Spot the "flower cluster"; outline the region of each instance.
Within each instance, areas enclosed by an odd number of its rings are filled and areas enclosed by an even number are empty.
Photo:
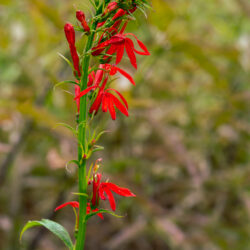
[[[132,85],[135,85],[135,81],[131,75],[118,66],[124,57],[126,52],[128,58],[132,66],[137,70],[137,62],[136,55],[150,55],[149,51],[143,43],[133,33],[125,33],[126,28],[128,23],[131,19],[132,14],[137,8],[143,6],[145,0],[117,0],[107,4],[99,17],[98,21],[95,20],[87,21],[84,13],[80,10],[76,11],[76,17],[79,22],[79,26],[74,26],[70,23],[66,23],[64,29],[66,38],[68,42],[73,63],[73,71],[75,78],[75,99],[77,106],[78,112],[80,112],[80,99],[84,96],[88,96],[89,113],[95,115],[100,109],[104,112],[109,112],[112,119],[116,120],[116,109],[126,116],[128,116],[128,104],[126,100],[120,92],[111,86],[112,81],[112,77],[119,73],[123,77],[127,78]],[[98,207],[101,200],[109,200],[110,207],[114,212],[116,209],[116,203],[112,192],[125,197],[131,197],[135,196],[129,189],[120,187],[110,182],[101,182],[102,175],[96,171],[98,165],[98,161],[96,161],[92,177],[88,182],[88,185],[92,185],[92,193],[87,204],[87,214],[99,212]],[[93,35],[93,42],[88,54],[79,55],[76,48],[75,29],[83,32],[83,34],[89,36]],[[98,63],[88,66],[87,85],[84,89],[80,89],[84,66],[80,59],[91,55]],[[54,210],[57,210],[69,205],[74,208],[79,208],[79,203],[75,201],[62,204]],[[101,218],[103,218],[102,212],[96,214]]]
[[[136,54],[141,55],[150,55],[150,54],[145,45],[132,33],[124,33],[129,20],[131,19],[130,16],[137,8],[137,4],[134,0],[125,4],[125,1],[115,1],[108,4],[102,14],[100,21],[96,24],[95,43],[91,50],[92,56],[96,57],[101,64],[89,68],[88,83],[88,88],[81,90],[80,89],[79,85],[75,85],[75,99],[77,104],[78,112],[80,108],[80,98],[85,95],[88,95],[90,100],[89,113],[97,114],[100,108],[104,112],[109,111],[112,119],[116,119],[116,109],[117,109],[126,116],[128,116],[128,106],[127,102],[120,92],[110,87],[112,80],[111,78],[118,73],[119,73],[125,77],[134,85],[136,85],[131,75],[119,67],[117,66],[123,58],[126,50],[126,53],[132,66],[137,70],[137,65]],[[75,44],[75,33],[74,26],[68,23],[65,26],[65,33],[69,46],[73,63],[74,73],[77,83],[79,83],[81,75],[81,71],[79,59]],[[82,27],[85,35],[89,35],[91,32],[90,28],[92,25],[93,21],[88,24],[82,11],[77,11],[76,16]],[[134,42],[131,37],[135,39],[140,50],[136,49]]]
[[[99,12],[97,8],[97,16],[91,20],[87,20],[84,13],[80,10],[76,11],[76,17],[78,21],[78,25],[74,25],[66,23],[64,29],[69,46],[72,62],[73,73],[75,77],[75,96],[74,100],[76,101],[78,113],[82,111],[80,105],[82,97],[86,96],[89,114],[96,115],[100,109],[104,112],[109,112],[112,119],[116,120],[116,109],[126,116],[128,116],[128,103],[122,94],[112,86],[112,78],[118,74],[126,78],[132,85],[136,85],[133,77],[127,72],[121,68],[120,63],[125,56],[127,56],[132,67],[137,69],[137,55],[151,55],[146,47],[134,34],[125,32],[128,22],[133,19],[133,14],[137,8],[142,9],[147,0],[117,0],[111,2],[107,1],[103,1],[103,5]],[[133,197],[135,196],[129,189],[118,186],[110,182],[103,182],[101,174],[97,172],[100,160],[96,160],[92,173],[92,177],[86,175],[86,182],[89,187],[90,194],[85,194],[87,198],[86,216],[98,215],[103,220],[103,213],[108,211],[99,208],[101,200],[108,200],[112,211],[116,210],[115,198],[113,193],[126,197]],[[90,43],[87,43],[85,53],[79,55],[76,47],[75,30],[82,32],[82,34],[88,36]],[[54,210],[56,211],[68,205],[74,208],[78,225],[80,216],[76,211],[81,205],[78,201],[70,201],[59,206]],[[82,159],[86,159],[86,154],[83,154]]]

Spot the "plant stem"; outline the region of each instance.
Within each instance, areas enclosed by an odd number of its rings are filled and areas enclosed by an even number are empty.
[[[80,102],[79,125],[78,129],[79,133],[78,137],[79,143],[82,143],[82,147],[78,146],[78,160],[80,164],[79,167],[78,180],[79,178],[79,193],[87,193],[87,189],[86,172],[86,159],[83,159],[83,154],[86,153],[87,146],[86,143],[86,130],[87,108],[87,100],[86,95],[81,98]],[[87,207],[87,197],[80,195],[79,198],[79,226],[78,230],[76,246],[76,250],[83,250],[85,242],[86,222],[85,220]],[[80,84],[81,91],[87,88],[88,75],[88,71],[90,60],[90,55],[86,53],[91,49],[93,42],[94,37],[94,33],[91,33],[88,39],[87,44],[85,50],[85,56],[82,65],[82,76]],[[83,148],[85,152],[81,152]],[[97,26],[94,23],[93,26]],[[96,27],[91,27],[94,28]]]
[[[79,126],[78,131],[79,132],[78,139],[82,146],[78,146],[78,160],[80,164],[79,167],[78,179],[79,181],[79,193],[87,194],[87,185],[88,185],[86,177],[86,159],[83,159],[83,153],[86,153],[87,146],[86,143],[86,133],[87,111],[87,97],[85,94],[80,100]],[[78,230],[75,250],[84,250],[86,229],[86,222],[87,198],[86,196],[79,195],[79,226]],[[82,63],[82,75],[80,85],[81,92],[82,91],[87,88],[88,76],[88,72],[90,60],[90,54],[88,53],[92,47],[94,39],[95,32],[91,32],[88,38],[87,44],[85,50],[85,55],[84,59]],[[104,6],[100,5],[96,13],[96,15],[100,14]],[[97,25],[97,21],[94,21],[91,27],[91,30],[95,30]],[[84,149],[84,152],[81,150]]]

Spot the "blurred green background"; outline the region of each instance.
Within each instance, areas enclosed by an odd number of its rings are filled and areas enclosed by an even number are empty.
[[[89,220],[86,250],[126,250],[130,249],[141,250],[250,250],[250,244],[250,84],[250,2],[246,0],[152,0],[153,9],[145,20],[143,13],[137,13],[138,21],[130,24],[127,28],[134,33],[148,46],[151,56],[138,58],[139,69],[136,73],[126,60],[122,66],[135,77],[136,87],[132,87],[125,79],[121,78],[116,83],[128,100],[130,108],[130,118],[120,116],[114,123],[106,113],[100,127],[111,131],[102,137],[100,143],[106,149],[95,156],[104,158],[101,172],[105,172],[105,176],[119,185],[131,188],[138,196],[134,199],[116,199],[119,203],[117,212],[126,215],[122,220],[106,215],[103,222],[97,217]],[[38,228],[25,232],[23,243],[19,244],[19,232],[28,219],[52,218],[73,232],[74,215],[70,207],[55,213],[54,208],[61,202],[78,199],[72,194],[77,187],[75,166],[71,165],[65,170],[66,162],[76,157],[76,141],[68,130],[55,126],[59,121],[74,125],[76,109],[71,93],[73,89],[66,86],[53,90],[54,84],[62,80],[73,79],[70,69],[57,53],[69,56],[66,40],[63,31],[63,26],[66,21],[74,22],[74,5],[88,13],[87,0],[0,0],[0,203],[0,249],[8,250],[25,249],[64,249],[63,245],[52,235]]]

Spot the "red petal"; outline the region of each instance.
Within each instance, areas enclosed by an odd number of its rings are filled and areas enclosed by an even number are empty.
[[[95,87],[97,86],[90,86],[92,87],[87,87],[86,89],[81,92],[80,93],[79,95],[74,98],[74,100],[75,100],[85,95],[93,89],[97,88]]]
[[[117,71],[118,71],[125,77],[134,85],[135,85],[135,83],[133,79],[128,73],[121,69],[117,67],[116,66]]]
[[[119,33],[122,34],[126,28],[126,27],[128,23],[128,22],[129,21],[125,22]]]
[[[104,219],[103,215],[100,213],[98,213],[97,216],[98,216],[102,219]],[[97,209],[93,209],[92,212],[96,212],[100,210],[96,208]]]
[[[126,11],[122,9],[119,9],[115,15],[113,16],[112,20],[114,20],[126,14]]]
[[[95,100],[90,108],[89,113],[93,113],[94,110],[96,114],[97,113],[101,104],[102,100],[102,93],[99,92]]]
[[[75,96],[78,96],[80,93],[80,87],[77,85],[75,85]],[[76,101],[77,107],[78,112],[79,112],[80,106],[80,99],[79,97]]]
[[[108,100],[108,108],[112,119],[115,120],[116,118],[116,114],[113,102],[110,96],[107,96]]]
[[[132,33],[127,33],[124,35],[130,35],[134,36],[137,41],[137,42],[140,47],[144,52],[138,51],[135,49],[134,50],[137,54],[144,55],[150,55],[150,53],[147,48],[143,43],[144,42],[142,42]]]
[[[97,216],[99,216],[103,221],[104,218],[102,214],[100,213],[98,213]]]
[[[115,52],[116,54],[117,49],[117,45],[111,45],[109,49],[107,50],[106,54],[113,55]],[[111,57],[106,55],[102,58],[105,60],[108,58],[112,59],[111,58]]]
[[[128,110],[128,104],[125,98],[116,90],[112,88],[108,88],[110,89],[106,89],[106,91],[110,91],[111,90],[116,92],[117,95],[118,93],[118,95],[122,100]]]
[[[56,211],[62,208],[64,208],[64,207],[69,205],[75,208],[79,208],[79,202],[75,201],[70,201],[72,202],[67,202],[61,205],[54,209],[56,210],[53,211]]]
[[[125,45],[126,51],[132,65],[137,69],[136,56],[135,58],[134,50],[134,46],[132,40],[128,38],[126,38]]]
[[[106,95],[104,93],[102,101],[102,110],[103,112],[107,112],[108,106],[108,99]]]
[[[108,40],[108,44],[112,44],[119,43],[123,42],[125,39],[126,38],[122,35],[118,34],[114,36],[113,36]]]
[[[99,195],[102,200],[106,200],[106,198],[104,194],[104,190],[102,186],[102,183],[99,188]]]
[[[92,52],[93,50],[92,55],[95,56],[100,55],[103,51],[105,48],[104,47],[100,47],[96,46],[97,47],[92,48]]]
[[[106,21],[104,21],[102,22],[97,24],[97,28],[98,28],[104,25]]]
[[[105,183],[105,186],[114,192],[122,196],[129,197],[135,197],[136,195],[132,193],[129,189],[120,187],[112,183]]]
[[[94,206],[94,207],[98,204],[99,200],[99,196],[98,191],[100,184],[101,174],[98,174],[94,176],[93,181],[93,193],[91,201],[92,206]]]
[[[116,98],[113,94],[109,93],[108,93],[113,102],[117,108],[118,109],[125,115],[128,116],[128,112],[127,110],[122,104],[117,97]]]
[[[122,59],[124,52],[124,43],[118,46],[117,44],[117,52],[116,61],[116,65],[119,64]]]
[[[116,205],[114,197],[112,193],[108,188],[105,187],[103,188],[108,197],[109,202],[112,210],[115,211],[116,209]]]
[[[104,68],[104,64],[100,64],[99,67],[101,69],[97,70],[94,81],[94,85],[99,85],[101,82],[103,77],[104,71],[102,69]]]
[[[115,21],[115,22],[111,28],[109,28],[108,32],[109,30],[109,34],[110,32],[112,36],[113,35],[118,32],[117,31],[117,30],[120,25],[122,21],[123,20],[119,20]]]
[[[88,87],[92,85],[93,83],[93,81],[95,77],[95,73],[93,70],[88,76],[88,81],[87,85]]]

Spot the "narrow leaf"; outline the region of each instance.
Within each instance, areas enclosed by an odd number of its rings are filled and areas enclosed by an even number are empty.
[[[118,218],[121,218],[125,216],[115,214],[114,212],[104,209],[99,209],[98,211],[92,212],[86,215],[86,221],[92,217],[93,216],[100,213],[107,213],[112,215]]]
[[[20,241],[22,238],[23,234],[27,229],[38,226],[43,226],[53,233],[54,234],[61,239],[68,248],[68,249],[73,250],[74,248],[73,244],[69,235],[65,228],[61,225],[53,221],[47,219],[43,219],[40,221],[28,221],[22,230],[20,236]]]

